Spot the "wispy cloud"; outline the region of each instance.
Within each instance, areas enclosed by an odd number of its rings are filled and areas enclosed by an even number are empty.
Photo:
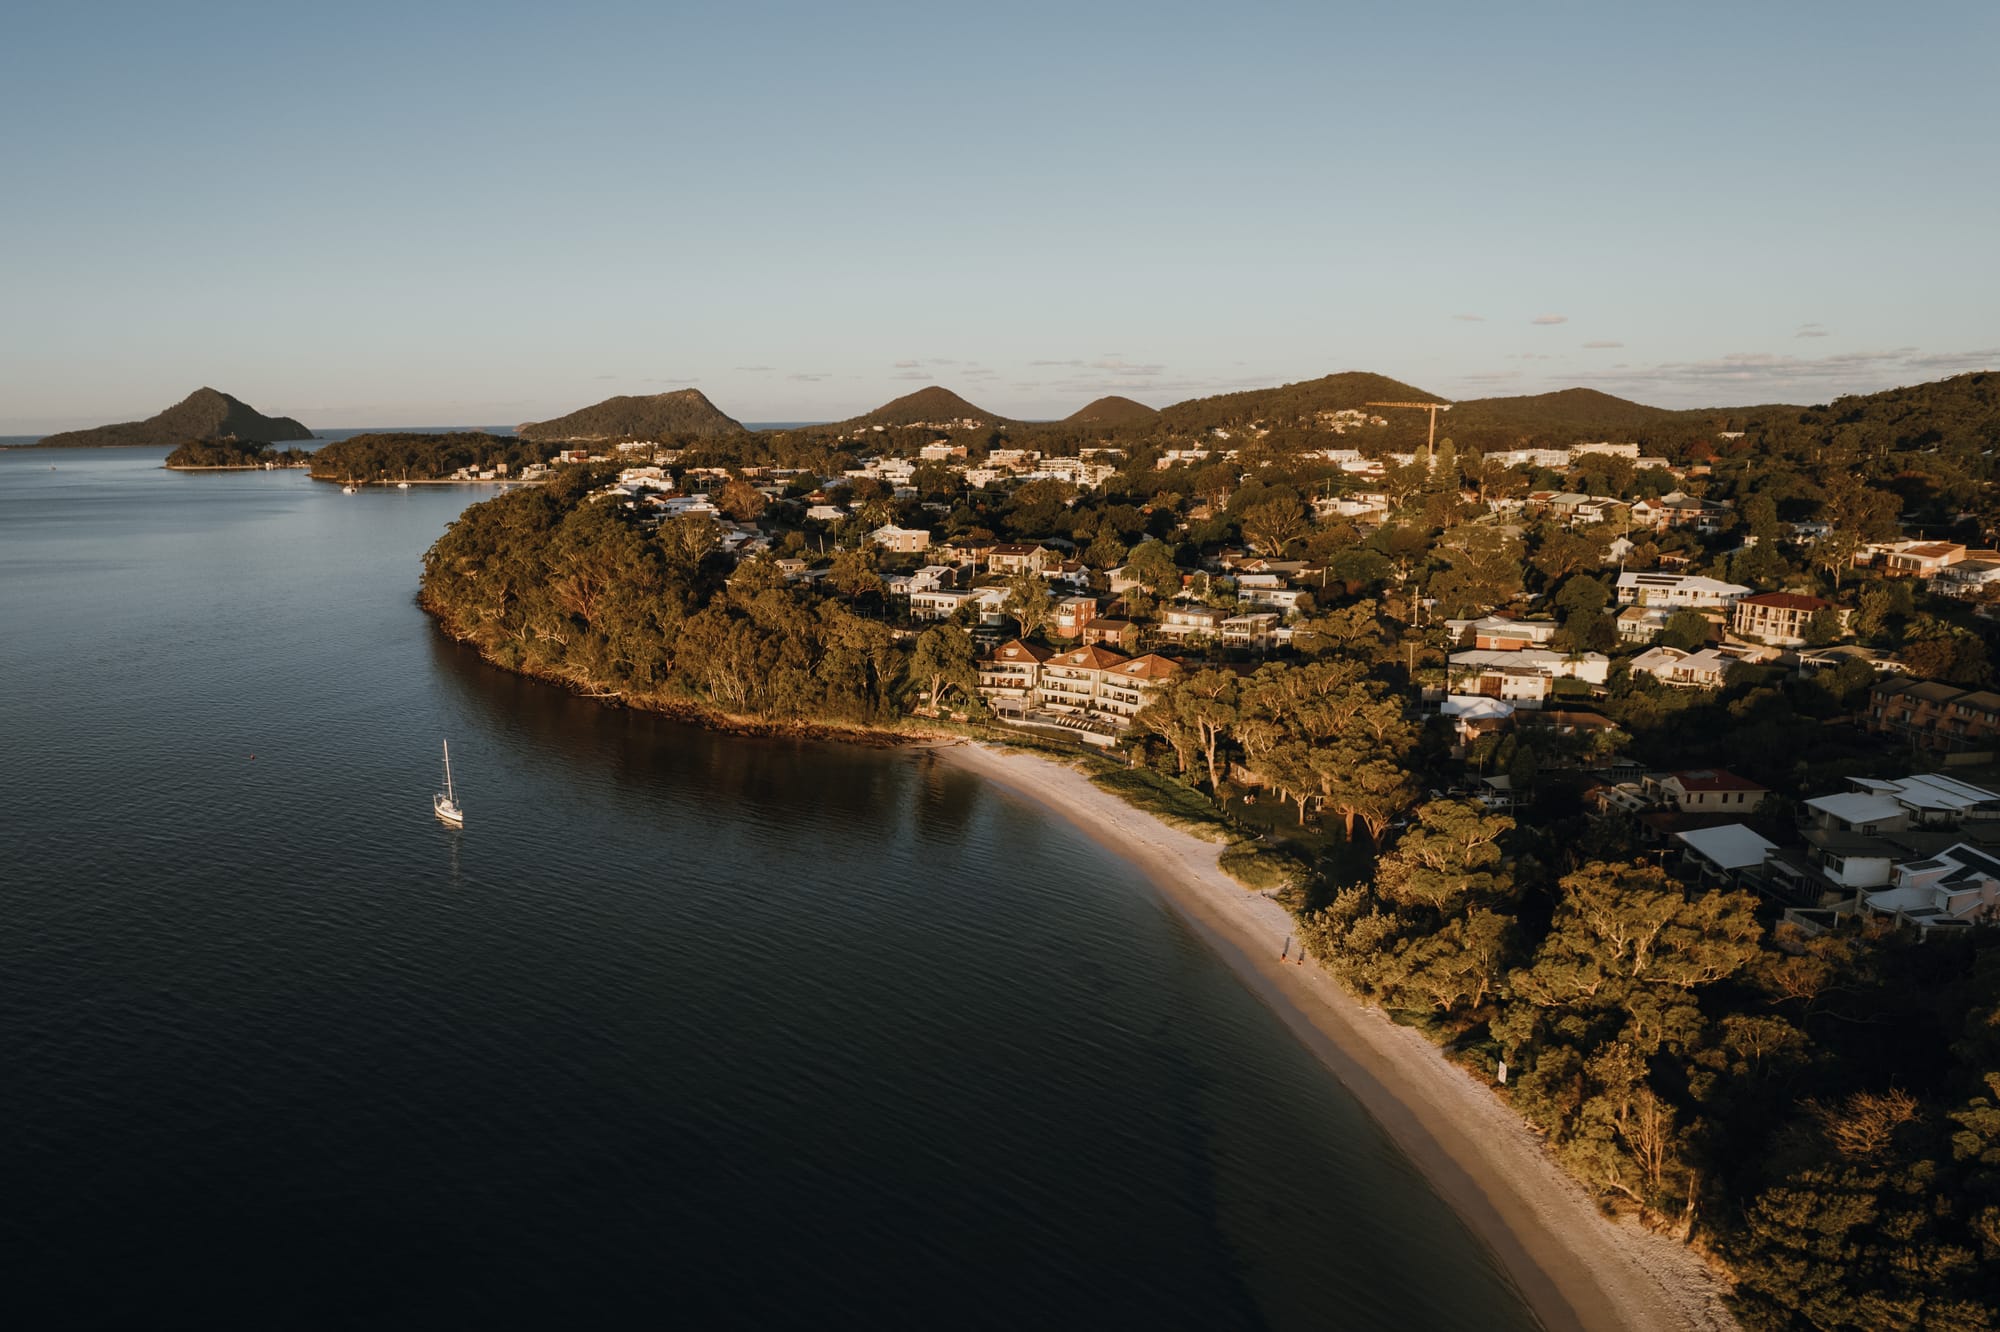
[[[2000,366],[2000,347],[1948,352],[1926,352],[1912,346],[1809,358],[1762,352],[1736,352],[1701,360],[1618,367],[1578,376],[1584,382],[1618,391],[1654,395],[1648,399],[1695,406],[1782,400],[1823,401],[1842,394],[1869,392],[1946,375]]]
[[[611,374],[601,374],[592,377],[596,381],[607,381],[616,379],[618,376]]]
[[[1822,338],[1830,335],[1830,331],[1820,324],[1816,323],[1808,323],[1800,326],[1793,336],[1798,339],[1817,338]]]
[[[1464,313],[1451,315],[1451,317],[1454,321],[1463,322],[1486,322],[1486,317],[1478,314]]]
[[[1568,316],[1557,314],[1543,314],[1534,317],[1531,321],[1532,325],[1549,326],[1564,324],[1568,321]]]
[[[831,374],[823,372],[795,372],[787,375],[787,379],[794,382],[815,383],[831,378]]]
[[[910,360],[900,360],[893,363],[893,368],[901,370],[908,370],[918,368],[920,362],[911,358]]]
[[[1552,354],[1546,353],[1525,352],[1508,354],[1503,359],[1526,360],[1549,360],[1558,359]]]
[[[930,382],[934,378],[930,373],[920,370],[912,369],[900,371],[891,376],[892,379],[902,381],[919,381]]]
[[[1622,342],[1613,340],[1593,340],[1582,343],[1583,348],[1595,350],[1608,349],[1617,349],[1625,347]]]
[[[1106,375],[1147,379],[1162,375],[1167,367],[1160,363],[1137,363],[1128,361],[1118,354],[1111,353],[1092,360],[1078,358],[1033,360],[1027,363],[1032,368],[1062,368],[1091,371]]]
[[[733,372],[738,373],[765,374],[773,373],[776,368],[768,365],[752,365],[750,366],[738,366],[733,368]]]

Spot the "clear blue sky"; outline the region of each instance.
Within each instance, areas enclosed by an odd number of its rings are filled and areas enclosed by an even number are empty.
[[[875,4],[64,4],[28,2],[0,26],[0,434],[145,416],[205,383],[315,425],[507,423],[559,413],[603,397],[693,384],[743,420],[831,419],[934,381],[1009,415],[1058,415],[1109,391],[1160,404],[1207,392],[1369,368],[1455,398],[1587,384],[1663,405],[1811,400],[2000,364],[1999,4]]]

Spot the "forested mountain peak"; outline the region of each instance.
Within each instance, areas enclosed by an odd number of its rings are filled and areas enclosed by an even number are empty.
[[[677,436],[713,437],[744,432],[742,424],[719,410],[700,390],[691,387],[652,395],[618,395],[558,418],[519,425],[518,433],[522,438],[541,441],[572,440],[602,440],[626,438],[655,439]]]
[[[1066,423],[1079,424],[1130,425],[1146,424],[1158,418],[1160,414],[1158,410],[1130,398],[1118,395],[1109,395],[1095,400],[1063,420]]]
[[[954,392],[941,386],[932,385],[895,399],[861,416],[838,423],[839,427],[940,425],[967,420],[990,424],[1005,419],[968,401]]]
[[[1322,413],[1367,409],[1369,401],[1443,401],[1434,394],[1384,376],[1366,372],[1344,372],[1272,388],[1248,390],[1189,400],[1167,407],[1159,414],[1162,426],[1190,431],[1261,424],[1286,427],[1314,424]]]
[[[271,442],[312,439],[312,432],[297,420],[286,417],[268,417],[233,396],[205,386],[173,406],[145,420],[49,435],[39,442],[44,447],[171,446],[193,441],[232,439]]]

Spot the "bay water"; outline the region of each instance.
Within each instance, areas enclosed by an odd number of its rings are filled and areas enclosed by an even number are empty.
[[[1043,809],[915,752],[722,736],[601,705],[492,669],[442,639],[413,603],[422,552],[481,490],[441,486],[346,495],[299,472],[167,473],[158,450],[0,451],[0,1152],[0,1228],[11,1326],[116,1327],[767,1326],[860,1327],[1521,1328],[1534,1322],[1488,1254],[1345,1092],[1137,872]],[[447,737],[467,828],[445,829],[429,809]]]

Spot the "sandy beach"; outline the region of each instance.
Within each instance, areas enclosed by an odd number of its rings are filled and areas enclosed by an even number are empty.
[[[1359,1004],[1314,963],[1279,962],[1293,921],[1277,902],[1240,886],[1217,866],[1219,846],[1168,826],[1094,785],[1084,774],[1045,757],[961,744],[932,752],[1052,810],[1145,871],[1162,892],[1356,1097],[1498,1259],[1542,1322],[1550,1329],[1725,1329],[1737,1327],[1722,1300],[1724,1287],[1699,1256],[1674,1241],[1605,1217],[1581,1187],[1561,1172],[1526,1125],[1480,1081],[1450,1062],[1422,1036]]]

